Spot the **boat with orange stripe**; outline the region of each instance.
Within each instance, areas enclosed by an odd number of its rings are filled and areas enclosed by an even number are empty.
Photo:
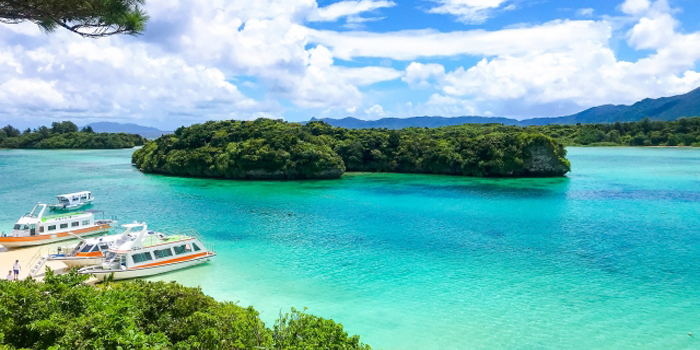
[[[146,230],[146,235],[162,235],[162,233],[148,230],[145,223],[134,223],[121,226],[126,230],[120,234],[107,235],[103,236],[84,239],[80,238],[80,242],[76,245],[67,247],[58,247],[48,255],[48,261],[58,261],[63,263],[70,268],[78,268],[88,266],[92,266],[101,264],[105,255],[111,247],[118,246],[129,240],[135,239],[140,235],[141,231]]]
[[[145,223],[141,223],[143,229],[135,239],[125,240],[113,246],[105,253],[105,257],[100,265],[85,267],[79,270],[78,273],[95,275],[101,280],[112,274],[114,280],[119,280],[156,275],[190,267],[208,262],[216,255],[212,248],[205,245],[194,229],[186,233],[174,235],[156,234],[150,234]]]
[[[76,236],[89,236],[107,232],[115,221],[111,220],[96,220],[94,216],[94,212],[87,211],[83,212],[73,212],[55,215],[45,215],[48,205],[40,203],[35,206],[31,212],[22,216],[15,224],[11,233],[7,234],[3,233],[0,237],[0,244],[8,249],[30,246],[43,245],[76,238]]]

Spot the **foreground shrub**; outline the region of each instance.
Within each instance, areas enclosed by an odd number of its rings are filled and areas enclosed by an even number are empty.
[[[64,275],[55,275],[49,269],[44,284],[30,279],[18,282],[0,281],[0,349],[180,349],[184,350],[251,349],[370,349],[359,341],[359,336],[348,336],[340,324],[292,309],[291,314],[281,316],[273,329],[266,328],[254,307],[244,308],[229,302],[219,302],[202,293],[201,289],[185,287],[175,283],[133,281],[92,287],[83,283],[87,277],[74,272]]]

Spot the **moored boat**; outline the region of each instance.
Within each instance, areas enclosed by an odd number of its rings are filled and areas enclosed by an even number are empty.
[[[22,216],[15,224],[10,234],[3,233],[0,237],[0,244],[6,248],[10,249],[14,248],[47,244],[66,240],[73,239],[77,236],[89,236],[101,233],[107,232],[111,227],[113,220],[96,220],[93,212],[75,212],[53,215],[45,215],[48,205],[40,203],[35,206],[31,212]]]
[[[55,197],[58,199],[58,204],[52,204],[49,206],[51,210],[62,211],[74,210],[79,209],[85,206],[90,205],[95,198],[90,191],[62,194]]]
[[[75,210],[91,204],[94,199],[90,191],[83,191],[81,192],[71,193],[69,194],[57,195],[58,203],[49,206],[51,210],[62,211],[66,211]]]
[[[109,249],[100,265],[85,267],[79,270],[78,273],[95,275],[98,279],[103,280],[113,274],[113,280],[119,280],[150,276],[169,272],[205,263],[211,260],[216,254],[206,246],[194,231],[188,234],[169,235],[159,234],[148,234],[148,229],[144,228],[135,239],[116,244]]]
[[[153,231],[148,231],[145,223],[135,223],[122,225],[125,230],[123,233],[83,239],[76,245],[71,247],[59,247],[47,256],[49,261],[58,261],[63,263],[70,268],[78,268],[88,266],[98,265],[104,260],[104,255],[111,247],[120,245],[129,240],[137,238],[144,229],[147,235],[163,235]],[[141,228],[140,231],[135,229]]]

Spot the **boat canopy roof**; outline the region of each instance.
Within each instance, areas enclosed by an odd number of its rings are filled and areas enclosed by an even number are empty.
[[[124,224],[120,225],[124,228],[129,228],[127,229],[134,228],[135,228],[147,226],[148,225],[144,222],[140,223],[136,222],[128,224]]]
[[[63,198],[70,199],[76,196],[89,195],[92,193],[89,191],[81,191],[83,192],[79,192],[66,194],[57,195],[56,197],[59,199]]]

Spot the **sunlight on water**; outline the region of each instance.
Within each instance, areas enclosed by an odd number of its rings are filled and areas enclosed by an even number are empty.
[[[131,151],[0,151],[0,231],[5,231],[38,201],[53,202],[56,194],[90,189],[96,197],[94,207],[127,222],[145,219],[153,229],[176,226],[196,228],[215,246],[219,255],[214,263],[154,278],[200,287],[215,298],[256,306],[265,322],[272,322],[283,309],[308,307],[313,314],[335,319],[376,349],[583,349],[692,349],[700,345],[688,332],[700,334],[700,151],[688,149],[572,148],[568,153],[574,169],[566,179],[475,179],[441,176],[382,174],[347,174],[342,180],[298,182],[243,182],[176,178],[142,174],[129,165]]]

